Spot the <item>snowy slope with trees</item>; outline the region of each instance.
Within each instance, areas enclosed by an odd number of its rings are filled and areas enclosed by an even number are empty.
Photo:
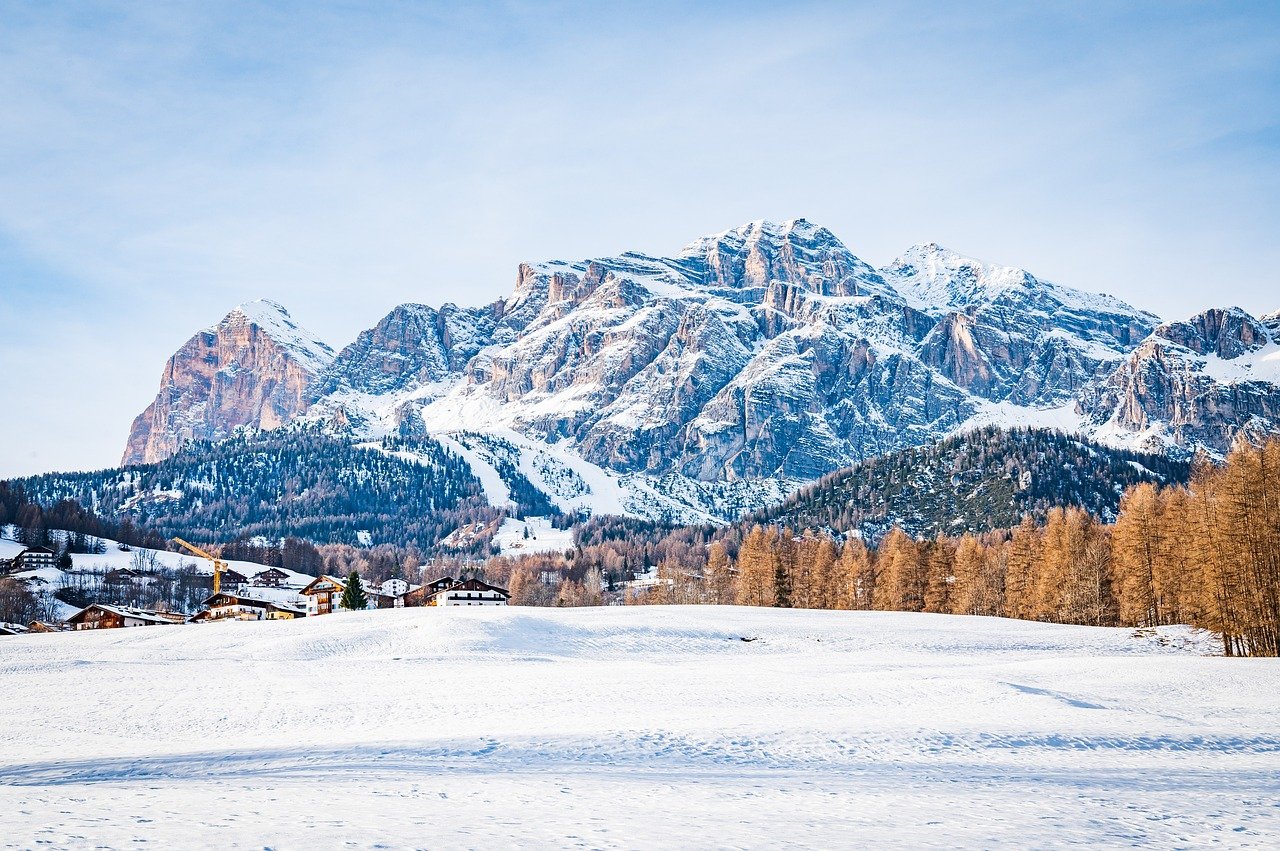
[[[169,847],[484,847],[509,846],[664,847],[1016,846],[1274,847],[1280,840],[1280,705],[1280,671],[1270,660],[1209,658],[1214,643],[1179,627],[1134,631],[938,615],[697,607],[643,607],[617,609],[424,609],[340,614],[292,622],[216,624],[10,638],[0,641],[0,812],[4,813],[0,847],[131,848],[144,841]]]

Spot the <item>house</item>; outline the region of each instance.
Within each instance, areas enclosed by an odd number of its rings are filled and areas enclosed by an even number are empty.
[[[186,621],[185,616],[176,613],[149,611],[129,607],[94,603],[67,619],[67,623],[75,630],[124,628],[144,626],[177,624]]]
[[[448,576],[443,576],[424,585],[411,588],[404,597],[404,605],[414,607],[430,605],[429,598],[437,592],[445,590],[458,582],[455,578]]]
[[[252,585],[260,587],[279,587],[289,580],[290,576],[287,572],[275,567],[270,567],[265,570],[261,571],[253,576]]]
[[[44,568],[51,568],[56,567],[57,556],[52,549],[38,546],[36,547],[26,547],[10,559],[5,567],[5,572],[17,573]]]
[[[71,628],[65,623],[53,621],[41,621],[37,620],[32,622],[27,626],[30,633],[49,633],[69,631]]]
[[[249,583],[249,578],[240,572],[230,568],[225,568],[221,573],[221,577],[220,581],[221,587],[233,587]]]
[[[510,595],[508,591],[473,578],[456,582],[450,586],[427,596],[425,605],[434,606],[480,606],[507,605]]]
[[[0,636],[20,635],[29,632],[29,628],[20,624],[4,622],[0,622]]]
[[[338,609],[346,584],[346,580],[323,574],[298,592],[307,598],[307,615],[311,616],[330,613]],[[365,584],[364,589],[367,600],[367,609],[400,608],[405,605],[405,594],[389,594]]]
[[[103,575],[102,582],[109,585],[139,585],[144,584],[147,579],[141,573],[129,567],[112,569]]]
[[[222,592],[206,598],[203,602],[205,609],[194,617],[193,621],[199,622],[230,619],[243,620],[284,620],[304,617],[307,613],[306,607],[298,604],[259,598],[247,595]]]
[[[331,613],[338,607],[342,594],[345,589],[345,581],[326,575],[321,575],[299,591],[307,600],[306,612],[308,616],[313,616]]]

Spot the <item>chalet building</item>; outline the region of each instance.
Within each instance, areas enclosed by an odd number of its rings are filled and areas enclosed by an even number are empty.
[[[330,613],[338,607],[342,594],[345,589],[345,581],[326,575],[322,575],[303,588],[300,592],[307,600],[307,616],[316,616]]]
[[[200,622],[231,619],[240,620],[285,620],[306,617],[307,611],[304,606],[278,601],[260,599],[250,596],[223,592],[206,598],[203,602],[205,609],[193,617],[193,621]]]
[[[298,592],[307,598],[306,615],[311,616],[330,613],[337,610],[346,587],[346,580],[323,574]],[[368,603],[366,609],[399,608],[405,606],[405,594],[391,595],[366,585],[364,590]]]
[[[227,568],[222,571],[220,583],[222,587],[232,587],[246,584],[249,582],[249,578],[240,572],[233,569]]]
[[[54,621],[41,621],[37,620],[32,622],[27,626],[30,633],[52,633],[69,631],[71,628],[68,624]]]
[[[141,584],[142,574],[130,568],[116,568],[103,575],[102,583],[112,585],[132,585]]]
[[[270,587],[274,588],[283,586],[289,579],[290,575],[279,568],[271,567],[254,575],[252,581],[252,585],[258,587]]]
[[[508,591],[473,578],[456,582],[450,586],[427,596],[425,604],[431,606],[506,606],[511,595]]]
[[[397,578],[392,578],[383,582],[380,587],[380,593],[387,596],[393,597],[403,597],[407,594],[411,587],[407,581]]]
[[[15,573],[39,569],[56,567],[56,554],[48,547],[26,547],[4,565],[4,573]]]
[[[149,611],[128,607],[94,603],[67,619],[67,623],[75,630],[124,628],[158,625],[169,625],[182,623],[187,619],[183,615],[176,613]]]
[[[429,598],[438,592],[446,589],[460,581],[452,577],[444,576],[418,587],[411,589],[405,596],[405,605],[412,607],[431,605]]]

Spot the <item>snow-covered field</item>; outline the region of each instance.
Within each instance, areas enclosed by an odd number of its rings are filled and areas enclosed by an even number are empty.
[[[1278,847],[1280,837],[1280,663],[1210,657],[1212,643],[1177,627],[1151,633],[932,615],[765,610],[728,607],[636,607],[604,609],[411,609],[339,614],[290,622],[236,623],[0,638],[0,847],[434,848],[511,846],[690,847],[1012,846]]]

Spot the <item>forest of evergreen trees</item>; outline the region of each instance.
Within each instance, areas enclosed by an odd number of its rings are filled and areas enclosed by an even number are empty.
[[[69,498],[108,517],[126,517],[137,527],[149,529],[162,540],[176,534],[193,540],[224,541],[262,536],[275,541],[292,536],[320,543],[358,544],[358,532],[367,531],[375,543],[430,546],[462,524],[496,519],[501,512],[488,506],[468,465],[432,441],[418,441],[413,448],[421,463],[325,435],[317,426],[241,435],[221,442],[191,444],[172,457],[157,463],[96,472],[42,475],[16,481],[10,487],[20,488],[30,501],[48,506]],[[476,554],[486,554],[487,540],[476,543]]]
[[[988,427],[925,445],[880,456],[824,477],[776,506],[753,515],[756,523],[785,523],[794,527],[860,531],[867,538],[878,539],[896,525],[917,536],[985,531],[1016,525],[1025,514],[1042,523],[1054,507],[1078,506],[1103,519],[1114,519],[1123,489],[1142,482],[1163,483],[1186,482],[1190,465],[1167,457],[1105,447],[1061,432],[1040,429]]]

